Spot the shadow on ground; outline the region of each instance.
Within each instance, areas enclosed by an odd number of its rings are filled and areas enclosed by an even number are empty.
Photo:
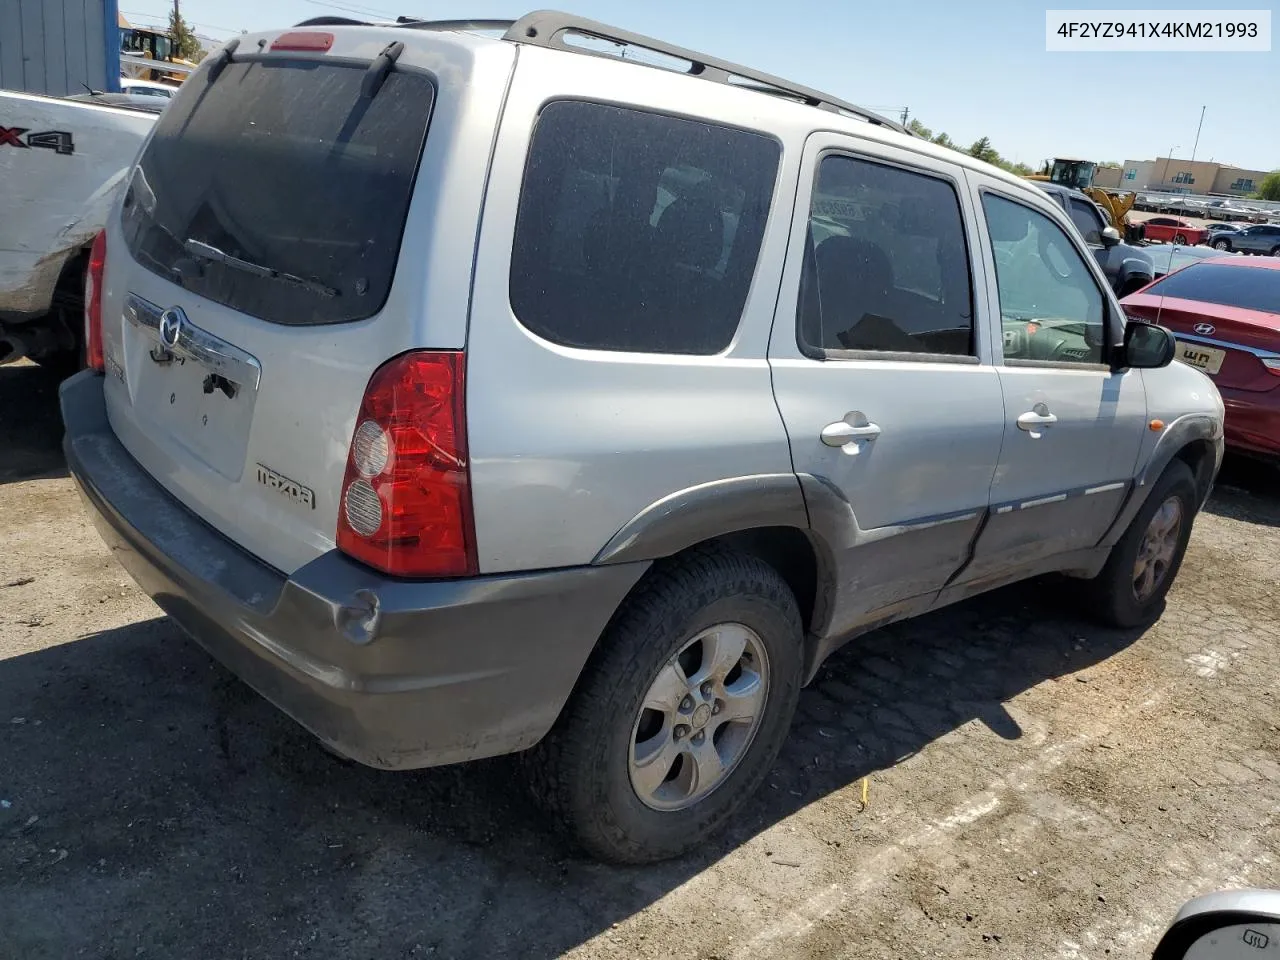
[[[29,363],[0,366],[0,484],[44,477],[65,477],[67,473],[61,449],[63,430],[57,395],[60,378],[44,368]]]
[[[1209,513],[1237,520],[1280,527],[1280,465],[1249,458],[1228,454],[1215,484],[1214,494],[1205,508]]]
[[[164,618],[143,622],[0,662],[0,795],[12,805],[0,811],[0,928],[22,958],[67,957],[85,948],[91,956],[312,957],[555,957],[647,906],[768,826],[833,791],[897,761],[974,718],[1011,740],[1022,734],[1001,703],[1047,678],[1086,668],[1126,647],[1137,635],[1098,630],[1063,618],[1059,609],[1027,603],[1028,591],[1007,591],[868,636],[832,659],[802,698],[800,713],[772,778],[728,834],[691,858],[647,868],[611,868],[583,860],[554,840],[516,782],[510,759],[413,773],[380,773],[331,758],[306,734],[211,660]]]
[[[770,825],[976,719],[1011,741],[1022,732],[1001,704],[1047,679],[1085,669],[1134,642],[1136,633],[1107,631],[1069,617],[1043,582],[1007,590],[864,637],[832,658],[804,694],[791,737],[769,781],[728,833],[692,858],[642,869],[615,869],[583,860],[550,836],[517,783],[510,759],[415,773],[383,773],[335,760],[299,728],[217,665],[164,618],[141,622],[0,662],[0,957],[261,957],[556,957],[649,905]],[[55,378],[30,366],[0,368],[0,482],[63,474]],[[1208,510],[1276,524],[1278,503],[1271,475],[1231,460]]]

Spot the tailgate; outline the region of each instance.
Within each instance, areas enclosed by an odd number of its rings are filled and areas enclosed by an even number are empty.
[[[471,239],[459,239],[447,249],[431,242],[441,206],[434,186],[426,199],[414,199],[420,161],[443,193],[455,145],[433,158],[424,152],[428,123],[446,145],[466,113],[466,97],[489,93],[463,91],[475,52],[439,37],[414,39],[371,97],[362,87],[372,61],[398,31],[342,30],[327,57],[286,52],[233,59],[210,81],[208,65],[190,79],[158,124],[108,232],[104,317],[108,412],[114,431],[141,465],[196,514],[257,556],[286,573],[333,548],[340,488],[357,410],[370,375],[381,363],[413,346],[461,348],[465,334],[465,284],[435,324],[425,321],[424,275],[437,270],[469,276]],[[474,232],[482,181],[467,169],[468,182],[446,195],[471,211],[466,225]],[[417,66],[415,61],[465,60],[451,75]],[[402,251],[414,246],[414,269],[397,268]],[[438,84],[457,97],[444,108]]]

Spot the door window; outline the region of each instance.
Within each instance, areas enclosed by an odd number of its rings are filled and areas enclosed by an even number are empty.
[[[1106,302],[1084,258],[1062,228],[1038,211],[993,194],[983,193],[983,205],[995,260],[1005,360],[1098,364],[1104,362]]]
[[[800,343],[808,352],[855,351],[970,356],[975,354],[969,261],[959,200],[953,185],[944,179],[847,156],[829,155],[821,161],[812,199],[799,303],[798,332]]]
[[[1070,215],[1073,222],[1087,243],[1098,245],[1102,243],[1101,230],[1105,227],[1097,211],[1091,204],[1073,197],[1070,201]]]

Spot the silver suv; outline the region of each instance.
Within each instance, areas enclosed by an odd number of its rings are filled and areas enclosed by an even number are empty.
[[[629,862],[683,852],[727,819],[761,783],[787,732],[801,688],[836,647],[861,633],[1026,577],[1058,571],[1081,579],[1099,618],[1133,626],[1157,617],[1221,459],[1223,406],[1209,379],[1173,358],[1167,330],[1126,320],[1097,265],[1064,213],[1032,184],[912,136],[878,115],[762,73],[562,14],[538,13],[496,29],[492,23],[318,24],[240,38],[204,61],[156,125],[93,257],[86,300],[90,366],[62,389],[68,461],[104,539],[144,590],[199,642],[336,752],[380,768],[411,768],[521,751],[537,796],[591,854]]]

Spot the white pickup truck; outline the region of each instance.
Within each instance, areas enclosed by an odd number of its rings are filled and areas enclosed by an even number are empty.
[[[159,111],[168,101],[155,98],[154,107],[124,106],[138,99],[118,94],[90,94],[64,99],[0,90],[0,262],[0,364],[26,358],[68,371],[79,367],[83,337],[83,287],[89,247],[98,231]]]

